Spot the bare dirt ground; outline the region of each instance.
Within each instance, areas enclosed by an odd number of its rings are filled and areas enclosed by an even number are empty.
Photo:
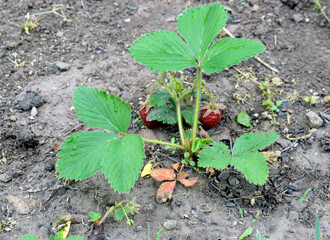
[[[259,82],[276,77],[282,80],[283,86],[273,86],[276,100],[291,101],[290,112],[279,111],[282,116],[275,116],[279,124],[269,126],[270,120],[261,116],[265,109],[261,104],[263,97],[257,85],[245,78],[238,79],[236,70],[231,68],[219,74],[204,76],[210,90],[228,107],[220,124],[208,133],[216,140],[223,140],[226,144],[250,130],[237,124],[235,117],[241,110],[253,115],[254,131],[269,131],[274,130],[282,136],[268,151],[281,150],[281,157],[271,165],[269,181],[263,186],[257,186],[247,183],[244,177],[231,170],[226,174],[218,172],[211,180],[204,174],[193,173],[199,177],[199,182],[192,188],[177,187],[174,193],[173,200],[165,204],[155,203],[155,195],[159,184],[151,179],[139,179],[130,193],[121,195],[114,192],[102,174],[97,174],[84,181],[66,183],[56,177],[55,168],[57,147],[68,135],[77,130],[90,130],[81,126],[72,108],[72,97],[74,89],[81,84],[87,84],[113,93],[131,103],[134,112],[139,108],[137,102],[149,92],[151,80],[156,79],[154,74],[132,60],[128,53],[128,46],[143,33],[159,29],[176,30],[176,16],[187,7],[210,3],[215,1],[147,0],[127,1],[101,0],[97,1],[1,0],[0,5],[0,188],[0,214],[1,226],[0,239],[14,240],[25,234],[32,234],[44,240],[52,233],[51,224],[59,215],[70,214],[80,222],[71,226],[70,235],[79,235],[87,239],[149,239],[155,239],[157,232],[167,220],[176,220],[176,226],[171,230],[164,230],[161,234],[161,239],[235,239],[250,225],[254,231],[249,239],[255,239],[257,228],[266,238],[287,239],[314,239],[314,225],[316,216],[320,217],[321,229],[325,239],[330,239],[330,191],[329,170],[330,154],[329,122],[330,106],[326,100],[330,93],[329,26],[319,12],[313,10],[313,1],[281,0],[240,0],[220,1],[232,9],[227,27],[235,36],[260,40],[268,49],[258,57],[278,69],[278,73],[273,72],[253,59],[244,62],[237,66],[240,71],[252,73]],[[90,233],[89,211],[103,212],[115,202],[136,197],[141,207],[140,213],[134,216],[134,227],[127,227],[125,222],[117,222],[111,217],[99,228]],[[24,24],[27,11],[31,14],[49,10],[62,4],[63,13],[71,21],[65,21],[59,15],[47,14],[28,35],[13,23]],[[180,155],[174,155],[159,146],[151,146],[144,163],[154,158],[168,168],[175,161],[180,161]],[[162,126],[152,132],[160,139],[167,140],[178,136],[176,128]],[[309,127],[306,114],[311,111],[316,114],[322,125]],[[317,103],[311,106],[301,98],[308,96],[319,96]],[[247,103],[238,104],[234,96],[234,92],[243,97],[250,93]],[[141,125],[137,122],[129,127],[131,132],[139,133]],[[298,202],[308,188],[312,189],[302,203]],[[180,74],[193,78],[194,73],[186,70]],[[253,219],[260,210],[259,218],[252,224]],[[35,102],[22,101],[32,96]],[[59,66],[60,62],[66,63],[70,66]],[[244,213],[242,219],[239,209]]]

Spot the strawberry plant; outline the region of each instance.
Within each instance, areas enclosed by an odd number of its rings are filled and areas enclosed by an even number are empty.
[[[255,151],[274,142],[279,136],[274,133],[251,133],[241,136],[236,142],[231,153],[225,144],[220,142],[213,142],[211,146],[207,145],[213,140],[197,138],[197,130],[200,122],[204,123],[206,128],[215,127],[221,117],[224,106],[214,101],[212,96],[206,87],[206,82],[201,79],[202,70],[208,74],[217,73],[229,67],[258,54],[266,48],[258,41],[246,39],[224,38],[218,41],[217,36],[220,31],[225,25],[227,18],[225,8],[219,3],[186,9],[178,18],[177,25],[179,36],[174,32],[163,30],[159,30],[145,34],[134,41],[129,50],[133,59],[146,66],[149,70],[161,73],[149,96],[143,104],[140,114],[147,127],[154,121],[162,122],[166,124],[177,124],[180,135],[180,143],[162,141],[143,138],[136,134],[128,134],[127,131],[132,117],[129,105],[119,98],[92,87],[80,86],[74,92],[73,103],[78,118],[88,126],[106,130],[106,132],[79,132],[67,138],[61,146],[62,150],[58,154],[57,170],[60,178],[82,180],[87,178],[99,171],[103,172],[114,190],[121,193],[130,191],[138,177],[145,157],[143,142],[159,144],[174,148],[181,149],[184,153],[183,163],[177,176],[171,179],[169,184],[174,185],[176,181],[186,182],[186,174],[181,174],[184,165],[222,169],[231,165],[244,174],[248,181],[257,184],[265,184],[268,174],[268,169],[265,157],[260,153]],[[189,88],[185,88],[184,80],[175,77],[174,71],[179,71],[189,67],[195,67],[197,71],[196,78]],[[200,111],[201,100],[206,95],[211,101]],[[182,110],[183,102],[190,104],[192,97],[194,101],[194,105]],[[193,127],[191,131],[184,128],[183,119]]]

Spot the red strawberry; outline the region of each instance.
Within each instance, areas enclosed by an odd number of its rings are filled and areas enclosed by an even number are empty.
[[[151,105],[145,105],[147,106],[142,106],[139,110],[139,112],[140,116],[144,123],[147,128],[152,128],[157,127],[155,126],[159,123],[158,122],[157,120],[149,121],[147,119],[148,114],[152,108],[155,108],[150,106]]]
[[[226,108],[225,107],[224,105],[220,104],[215,104],[212,108],[212,105],[210,104],[202,107],[200,111],[199,118],[200,122],[202,123],[205,128],[212,128],[216,126],[219,122],[222,116],[222,109]]]

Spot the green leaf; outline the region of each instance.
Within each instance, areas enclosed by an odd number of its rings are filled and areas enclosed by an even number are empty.
[[[226,24],[227,16],[226,12],[223,6],[219,3],[214,3],[216,4],[207,5],[191,8],[186,9],[179,17],[177,23],[177,27],[178,31],[184,38],[191,49],[196,58],[199,63],[201,63],[206,52],[212,42],[217,35],[220,31]]]
[[[58,164],[57,169],[60,178],[64,177],[68,179],[82,180],[89,177],[101,169],[105,174],[114,190],[120,192],[129,192],[135,181],[137,179],[143,163],[142,158],[144,158],[144,148],[141,137],[138,135],[126,135],[122,137],[115,134],[100,132],[79,132],[66,139],[64,144],[61,145],[62,150],[56,155],[60,157],[57,163]]]
[[[201,167],[210,167],[215,168],[219,170],[223,169],[229,165],[230,164],[231,156],[230,152],[225,144],[221,142],[214,142],[212,143],[213,147],[209,147],[205,149],[202,150],[199,154],[198,166]]]
[[[145,156],[144,151],[144,145],[140,136],[135,134],[128,134],[119,140],[115,139],[107,153],[103,153],[104,155],[102,163],[102,171],[109,180],[109,182],[114,189],[120,193],[126,192],[130,192],[131,187],[133,187],[136,180],[137,180],[143,164],[142,158],[146,157]]]
[[[134,41],[129,50],[131,55],[133,59],[140,63],[144,64],[150,70],[157,72],[164,72],[168,70],[178,71],[192,66],[197,64],[196,63],[195,59],[190,49],[184,42],[176,33],[169,31],[161,30],[151,32],[144,35]]]
[[[266,160],[266,158],[263,153],[257,152],[250,152],[248,153],[244,153],[233,157],[231,161],[231,163],[237,170],[242,172],[247,180],[251,183],[255,184],[259,184],[261,185],[266,183],[268,176],[268,168]]]
[[[101,169],[103,159],[110,157],[109,153],[113,146],[112,145],[114,141],[118,141],[119,136],[115,134],[102,132],[79,132],[72,135],[65,139],[65,142],[61,146],[61,151],[56,155],[61,158],[57,162],[57,172],[59,172],[59,179],[64,177],[68,179],[81,180],[85,179],[91,176]]]
[[[240,112],[237,116],[237,122],[242,125],[250,128],[251,127],[252,127],[251,121],[251,117],[245,112]]]
[[[252,234],[253,230],[252,227],[248,227],[250,228],[247,228],[244,232],[239,238],[239,240],[242,240]]]
[[[199,148],[201,144],[201,139],[197,138],[196,138],[193,143],[191,149],[191,150],[193,153],[197,151]]]
[[[161,89],[159,90],[157,90],[157,92],[151,95],[149,101],[150,99],[150,105],[155,106],[162,106],[166,105],[167,101],[171,98],[171,96],[167,90]]]
[[[63,237],[64,233],[62,232],[65,230],[62,229],[60,230],[59,231],[55,233],[54,240],[61,240],[65,237]]]
[[[101,218],[101,214],[99,213],[97,213],[92,211],[90,212],[89,213],[90,218],[91,217],[90,221],[93,222],[94,222],[100,219]]]
[[[125,215],[125,211],[127,215],[129,213],[131,212],[130,208],[126,207],[125,206],[123,210],[123,208],[119,208],[115,210],[115,214],[114,215],[116,220],[118,221],[122,220]]]
[[[193,124],[194,118],[195,108],[193,107],[189,107],[185,109],[181,112],[182,116],[186,122],[187,123],[192,126]]]
[[[265,100],[263,100],[262,104],[263,106],[267,106],[271,104],[271,100],[267,99]]]
[[[150,111],[147,118],[148,121],[157,120],[167,124],[173,124],[177,123],[177,116],[176,112],[174,108],[170,108],[167,106],[161,106],[151,109]]]
[[[20,240],[38,240],[38,238],[34,236],[30,235],[25,235],[17,239]]]
[[[220,72],[226,68],[239,63],[242,61],[247,59],[258,54],[265,50],[265,46],[259,42],[255,40],[248,39],[228,38],[224,38],[214,44],[208,51],[205,56],[201,68],[208,74],[216,72]]]
[[[233,154],[236,155],[260,149],[269,145],[277,140],[280,136],[274,132],[268,133],[252,133],[252,132],[243,135],[237,139],[234,145],[233,150]]]
[[[89,126],[98,128],[105,129],[115,132],[119,132],[124,133],[127,131],[131,118],[131,109],[127,103],[116,97],[112,93],[110,96],[104,91],[99,90],[94,88],[81,85],[74,91],[73,103],[77,115],[79,119]]]

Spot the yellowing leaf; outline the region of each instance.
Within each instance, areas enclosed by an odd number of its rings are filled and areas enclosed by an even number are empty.
[[[271,164],[273,164],[276,160],[277,162],[278,157],[282,156],[281,155],[281,151],[277,150],[276,151],[270,152],[263,152],[264,156],[268,159],[266,161]]]
[[[157,192],[156,201],[160,203],[163,202],[165,202],[171,199],[175,188],[176,181],[168,181],[170,182],[166,182],[162,183]]]
[[[156,180],[158,181],[175,180],[176,175],[175,174],[174,170],[172,169],[158,168],[160,169],[154,169],[152,170],[150,175]]]
[[[141,173],[141,177],[144,177],[150,175],[152,170],[152,165],[153,165],[151,161],[149,161],[145,166],[143,169],[143,171]]]
[[[61,236],[60,240],[65,240],[68,235],[68,234],[70,230],[71,222],[74,220],[72,216],[70,215],[65,215],[58,217],[53,223],[53,227],[55,232],[56,230],[56,235],[59,236]]]

